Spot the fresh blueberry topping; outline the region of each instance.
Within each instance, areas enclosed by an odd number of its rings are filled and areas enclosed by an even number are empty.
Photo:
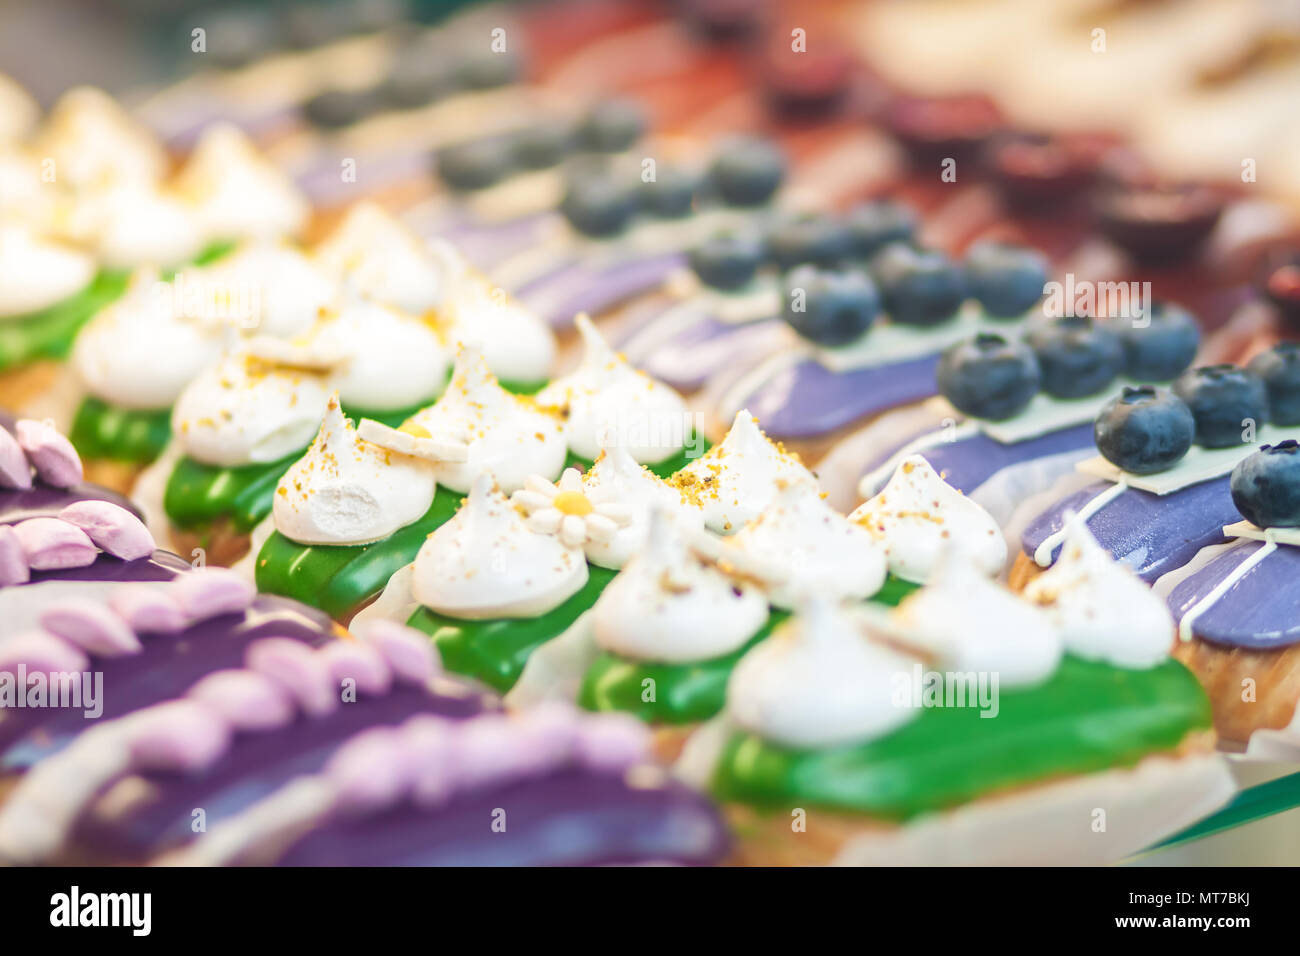
[[[522,61],[510,52],[497,52],[485,48],[473,51],[461,58],[457,66],[456,77],[458,85],[474,90],[491,89],[507,85],[518,79],[522,71]]]
[[[728,232],[711,237],[689,253],[690,264],[702,282],[712,287],[727,290],[733,290],[743,287],[751,281],[765,256],[765,249],[759,237],[739,232]]]
[[[1264,382],[1250,371],[1230,364],[1222,364],[1189,369],[1174,382],[1173,390],[1189,407],[1196,421],[1196,442],[1209,448],[1226,447],[1243,442],[1248,426],[1260,427],[1268,421],[1269,411],[1267,392]]]
[[[1238,463],[1231,474],[1230,489],[1234,505],[1245,518],[1260,528],[1300,527],[1300,444],[1291,438],[1273,445],[1264,445],[1258,450]]]
[[[1255,357],[1247,366],[1248,370],[1262,380],[1266,387],[1271,421],[1281,425],[1300,425],[1300,343],[1284,342],[1277,345]]]
[[[857,206],[846,215],[844,224],[849,234],[852,253],[863,258],[872,256],[886,245],[896,241],[910,241],[914,238],[917,227],[917,215],[910,206],[890,200],[875,200]]]
[[[513,156],[509,141],[500,137],[492,137],[464,142],[443,148],[438,154],[437,171],[446,184],[454,190],[468,191],[488,187],[502,180],[514,170]]]
[[[880,297],[875,285],[865,272],[856,269],[826,270],[807,264],[787,274],[785,282],[785,319],[803,337],[824,346],[840,346],[854,341],[870,328],[880,311]]]
[[[662,163],[657,165],[655,181],[642,182],[639,192],[640,205],[643,210],[652,215],[667,218],[680,218],[691,212],[701,185],[700,176],[680,166]]]
[[[802,264],[811,264],[826,268],[836,266],[850,251],[849,236],[843,224],[832,217],[825,215],[802,215],[778,224],[769,232],[767,240],[769,255],[783,272]]]
[[[375,89],[344,90],[339,88],[323,91],[308,99],[302,106],[303,114],[309,122],[318,127],[328,129],[337,129],[355,124],[378,110],[381,104],[379,91]]]
[[[594,105],[580,123],[577,130],[577,140],[582,147],[595,152],[610,153],[621,152],[631,147],[645,132],[648,126],[648,118],[645,108],[635,100],[620,98],[604,100]]]
[[[1027,339],[1037,356],[1042,372],[1044,390],[1056,398],[1069,399],[1094,395],[1109,386],[1123,367],[1123,348],[1117,335],[1087,316],[1061,316],[1039,324],[1029,333]]]
[[[724,202],[738,206],[757,206],[766,203],[780,186],[786,170],[786,157],[775,144],[763,139],[747,137],[729,141],[711,166],[710,177],[715,188]]]
[[[1047,259],[1036,250],[994,241],[983,241],[973,245],[968,251],[965,262],[966,278],[971,295],[978,300],[988,314],[996,318],[1010,318],[1022,316],[1042,298],[1047,280]]]
[[[600,173],[588,171],[570,176],[567,190],[559,209],[574,228],[585,235],[595,237],[609,237],[620,233],[629,223],[637,209],[637,196],[633,188],[607,171]]]
[[[551,168],[559,164],[572,147],[573,141],[572,132],[562,123],[544,122],[528,126],[514,133],[511,146],[515,160],[521,168],[535,170]]]
[[[955,344],[944,352],[937,370],[937,382],[940,393],[963,414],[984,419],[999,421],[1011,418],[1026,408],[1039,389],[1041,375],[1037,358],[1028,346],[1019,342],[1011,342],[999,335],[981,334],[971,340]]]
[[[1124,387],[1121,395],[1110,400],[1101,410],[1094,422],[1094,440],[1101,455],[1123,471],[1135,474],[1153,474],[1171,467],[1188,452],[1195,434],[1195,421],[1191,411],[1181,399],[1166,391],[1158,391],[1151,386]]]
[[[1127,376],[1138,381],[1167,382],[1176,378],[1189,367],[1194,359],[1200,343],[1200,330],[1191,313],[1177,305],[1157,301],[1137,319],[1117,318],[1110,322],[1110,326],[1120,338],[1124,348],[1125,359],[1124,372]]]
[[[957,311],[967,295],[967,288],[962,268],[942,253],[917,249],[905,243],[895,242],[885,247],[870,261],[870,270],[880,288],[887,310],[894,321],[912,325],[932,326],[951,318]]]
[[[238,7],[225,10],[215,11],[210,14],[207,27],[207,56],[221,68],[234,69],[244,66],[271,51],[273,47],[274,22],[270,11]]]
[[[382,88],[383,95],[394,107],[411,108],[425,105],[454,91],[458,82],[456,60],[445,51],[429,43],[412,43],[397,54],[394,64]]]

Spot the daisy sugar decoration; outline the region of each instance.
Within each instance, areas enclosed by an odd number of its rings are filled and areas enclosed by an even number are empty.
[[[612,500],[593,501],[584,488],[580,471],[569,467],[554,484],[540,475],[529,476],[524,487],[511,496],[511,503],[524,514],[529,528],[539,533],[556,534],[565,545],[576,548],[595,542],[609,542],[619,529],[631,524],[633,511],[628,507]]]

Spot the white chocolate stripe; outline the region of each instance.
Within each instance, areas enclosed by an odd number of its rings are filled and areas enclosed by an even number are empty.
[[[865,499],[874,496],[882,485],[895,472],[902,461],[914,454],[920,453],[947,444],[975,437],[980,432],[980,423],[969,421],[953,428],[941,428],[918,436],[910,441],[891,456],[883,463],[862,477],[858,486],[858,494]]]
[[[1252,569],[1278,548],[1277,542],[1269,536],[1262,547],[1241,563],[1213,589],[1185,613],[1179,623],[1179,637],[1184,643],[1193,639],[1193,626],[1196,620],[1218,602],[1227,591],[1243,578]]]
[[[1128,488],[1124,481],[1119,481],[1089,500],[1077,514],[1076,520],[1085,522]],[[1070,521],[1065,521],[1059,530],[1044,539],[1034,553],[1034,560],[1039,567],[1048,567],[1052,562],[1052,556],[1057,547],[1063,543],[1067,537]]]

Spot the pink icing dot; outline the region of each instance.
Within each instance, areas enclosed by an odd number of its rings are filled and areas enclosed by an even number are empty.
[[[138,634],[175,634],[184,630],[189,624],[188,616],[174,598],[172,588],[138,584],[128,584],[113,590],[108,602],[110,607]]]
[[[57,570],[87,566],[94,563],[99,552],[85,532],[73,525],[52,517],[37,517],[24,520],[12,526],[22,546],[25,558],[30,568],[34,570]]]
[[[581,724],[578,746],[578,752],[584,764],[595,771],[620,772],[647,759],[650,746],[650,730],[644,723],[629,714],[609,713],[587,718]]]
[[[41,615],[40,622],[45,629],[95,655],[113,657],[136,653],[141,650],[140,641],[127,624],[107,606],[91,601],[73,599],[47,610]]]
[[[21,490],[29,490],[33,485],[31,465],[14,435],[6,429],[0,426],[0,487]]]
[[[455,765],[456,754],[454,744],[452,723],[444,718],[425,714],[413,717],[402,725],[402,734],[406,744],[406,750],[413,767],[413,797],[418,804],[427,807],[437,806],[446,801],[456,786]]]
[[[455,775],[459,786],[468,789],[502,783],[529,775],[532,771],[528,764],[529,756],[526,743],[517,732],[511,719],[502,715],[492,714],[467,720],[460,725],[454,739]]]
[[[424,685],[442,670],[438,654],[428,636],[412,628],[388,620],[377,620],[370,623],[361,633],[363,640],[377,648],[387,661],[398,679],[413,684]]]
[[[231,728],[220,716],[202,704],[191,700],[181,699],[160,704],[138,712],[129,718],[129,741],[133,766],[139,769],[194,772],[210,765],[228,750],[231,734]]]
[[[379,651],[371,645],[349,640],[337,640],[323,647],[319,653],[324,658],[335,686],[341,689],[345,680],[353,680],[358,689],[369,694],[384,694],[391,688],[393,681],[393,672],[387,661]]]
[[[47,423],[31,419],[23,419],[16,423],[15,432],[19,445],[42,481],[53,486],[63,488],[71,487],[83,481],[82,464],[71,442],[56,429]]]
[[[240,613],[246,610],[256,596],[255,586],[232,570],[224,568],[201,568],[180,574],[171,584],[172,596],[193,622],[224,614]]]
[[[10,525],[0,525],[0,587],[22,584],[30,580],[30,571],[21,541]]]
[[[548,702],[512,717],[525,756],[525,769],[530,773],[543,773],[568,761],[575,755],[580,737],[580,716],[571,705],[558,702]]]
[[[98,500],[85,500],[69,505],[60,512],[59,517],[81,528],[100,549],[127,562],[150,556],[156,548],[153,537],[144,524],[133,514],[120,506],[110,502]]]
[[[269,637],[251,643],[246,652],[246,665],[282,685],[304,712],[313,717],[323,716],[331,712],[339,705],[341,696],[331,676],[325,658],[301,642],[288,638]]]
[[[337,789],[337,807],[345,812],[360,812],[390,806],[403,797],[410,788],[413,777],[413,767],[404,754],[402,737],[395,728],[384,727],[367,730],[350,739],[334,755],[327,764],[325,772]]]
[[[187,692],[186,697],[202,703],[220,716],[236,730],[251,731],[267,731],[286,726],[293,721],[297,713],[294,702],[286,690],[273,679],[252,670],[231,669],[214,672],[204,677]]]
[[[18,666],[23,665],[30,673],[73,673],[85,671],[89,665],[89,659],[81,649],[46,631],[34,630],[25,632],[0,642],[0,671],[16,674]]]

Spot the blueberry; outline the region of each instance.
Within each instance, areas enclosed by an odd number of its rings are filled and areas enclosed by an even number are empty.
[[[1043,388],[1048,394],[1061,399],[1079,398],[1096,394],[1108,386],[1123,368],[1123,348],[1117,335],[1088,316],[1061,316],[1038,324],[1026,338],[1036,354],[1043,374]]]
[[[1029,347],[994,334],[980,334],[971,340],[957,343],[947,349],[941,357],[936,376],[939,391],[959,411],[969,416],[998,421],[1011,418],[1026,408],[1039,389],[1041,374],[1036,357]]]
[[[302,106],[303,115],[313,125],[326,129],[336,129],[352,125],[377,112],[381,105],[380,95],[378,89],[364,89],[354,90],[333,89],[323,91],[308,99]]]
[[[910,206],[890,200],[876,200],[858,205],[846,215],[844,224],[848,233],[852,252],[859,257],[868,258],[888,244],[897,241],[911,241],[915,236],[917,225],[917,215]]]
[[[966,280],[971,294],[981,305],[986,313],[995,318],[1018,318],[1030,309],[1042,298],[1047,278],[1047,258],[1035,250],[1006,243],[986,240],[976,243],[968,250],[965,261]]]
[[[885,247],[870,261],[870,270],[879,286],[889,315],[895,321],[911,325],[932,326],[951,318],[957,311],[966,297],[967,287],[962,269],[942,253],[917,249],[905,243],[895,242]]]
[[[437,171],[445,183],[452,189],[464,191],[479,189],[493,185],[512,173],[514,166],[510,143],[500,136],[482,139],[472,140],[443,148],[438,154]]]
[[[1101,455],[1122,470],[1134,474],[1153,474],[1171,467],[1187,453],[1195,435],[1195,421],[1191,411],[1181,399],[1166,391],[1158,391],[1150,386],[1124,387],[1122,394],[1107,402],[1094,421],[1094,440]]]
[[[689,261],[695,272],[705,284],[719,289],[730,290],[741,288],[751,281],[765,256],[765,249],[761,240],[755,236],[738,232],[729,232],[713,236],[689,253]]]
[[[1273,445],[1265,445],[1236,465],[1231,473],[1230,490],[1234,505],[1246,519],[1261,528],[1292,527],[1300,526],[1300,445],[1292,438]]]
[[[652,215],[668,218],[679,218],[691,213],[700,189],[700,176],[680,166],[660,163],[656,169],[656,179],[651,182],[642,182],[639,192],[640,205],[643,210]]]
[[[1255,357],[1247,366],[1248,370],[1260,378],[1266,386],[1271,420],[1282,425],[1300,425],[1300,343],[1282,342]]]
[[[576,230],[590,237],[610,237],[622,232],[635,214],[637,207],[636,192],[624,182],[607,171],[599,174],[590,172],[571,176],[566,193],[560,205],[560,210]]]
[[[1120,337],[1125,353],[1125,375],[1139,381],[1172,381],[1188,368],[1194,359],[1200,343],[1200,330],[1191,313],[1179,306],[1156,301],[1144,315],[1149,321],[1143,327],[1127,319],[1115,319],[1109,325]]]
[[[803,337],[824,346],[840,346],[854,341],[870,328],[880,311],[880,297],[875,285],[866,273],[858,269],[826,270],[805,264],[786,275],[785,319]],[[803,309],[795,308],[802,303]]]
[[[723,202],[738,206],[757,206],[766,203],[780,186],[786,172],[786,159],[782,151],[774,144],[764,139],[747,137],[733,140],[725,145],[711,167],[710,177]]]
[[[474,49],[457,63],[456,80],[458,84],[468,89],[483,90],[501,87],[513,82],[518,79],[522,71],[522,64],[520,58],[509,52],[497,52],[485,47],[481,49]]]
[[[1266,387],[1259,377],[1245,369],[1229,364],[1197,367],[1184,373],[1174,382],[1173,391],[1187,404],[1196,420],[1196,442],[1203,446],[1212,448],[1225,447],[1241,443],[1248,420],[1258,427],[1268,421],[1269,411]]]
[[[445,50],[428,43],[413,43],[397,52],[392,68],[382,87],[383,96],[396,108],[411,108],[425,105],[454,91],[457,85],[456,62]]]
[[[512,137],[511,149],[516,162],[523,169],[538,170],[557,166],[573,146],[572,132],[561,123],[538,123],[515,132]]]
[[[827,215],[803,215],[782,222],[769,231],[767,240],[769,255],[778,267],[784,271],[802,264],[812,264],[826,268],[835,267],[850,251],[849,236],[842,223]]]
[[[610,153],[621,152],[629,148],[644,135],[648,127],[648,115],[642,104],[634,100],[622,98],[601,101],[594,106],[581,121],[577,130],[577,140],[582,147],[595,152]]]

